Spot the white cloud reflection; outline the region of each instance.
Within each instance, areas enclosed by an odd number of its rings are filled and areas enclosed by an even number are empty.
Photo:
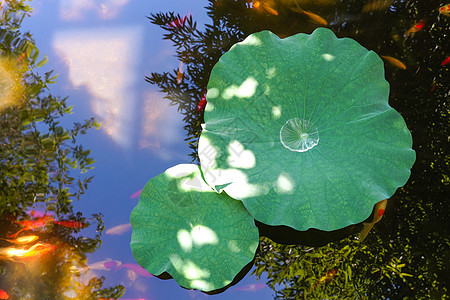
[[[90,105],[95,117],[102,122],[102,128],[115,142],[123,147],[127,147],[131,145],[133,117],[136,111],[136,97],[134,85],[143,78],[138,78],[136,68],[139,62],[142,31],[141,27],[132,26],[109,29],[72,30],[57,31],[53,41],[53,48],[68,66],[68,76],[71,83],[74,87],[86,87],[91,96]]]
[[[130,0],[110,0],[106,1],[92,0],[59,0],[59,16],[61,20],[68,21],[77,21],[84,20],[89,12],[94,12],[99,19],[107,20],[116,18],[119,14],[122,8],[130,2]]]

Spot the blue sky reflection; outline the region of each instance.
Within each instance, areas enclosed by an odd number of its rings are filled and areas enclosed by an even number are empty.
[[[210,297],[200,292],[182,289],[173,280],[163,281],[150,277],[139,268],[132,256],[129,244],[131,236],[129,225],[129,214],[138,201],[138,193],[149,179],[177,164],[190,162],[189,149],[186,145],[182,117],[174,107],[170,107],[156,87],[144,81],[144,77],[152,72],[168,71],[179,67],[179,61],[174,57],[175,49],[168,41],[162,40],[163,32],[146,18],[151,12],[172,11],[181,15],[191,14],[201,29],[205,23],[211,23],[204,8],[207,4],[207,0],[197,1],[65,0],[34,1],[30,4],[35,8],[32,16],[24,22],[23,30],[29,30],[34,36],[42,57],[45,53],[49,58],[48,64],[37,71],[41,74],[52,69],[59,75],[57,83],[50,87],[53,95],[69,96],[68,103],[74,106],[74,114],[63,120],[67,127],[73,122],[93,116],[103,123],[100,131],[92,131],[80,139],[85,147],[92,150],[92,155],[96,161],[95,168],[90,174],[95,176],[86,193],[79,202],[74,203],[76,209],[82,211],[85,216],[101,212],[106,227],[101,248],[88,256],[89,270],[83,270],[86,276],[81,279],[86,281],[93,276],[106,276],[105,287],[121,283],[127,288],[123,299],[205,299]],[[219,295],[211,297],[215,299],[272,299],[273,292],[248,274],[238,285]]]

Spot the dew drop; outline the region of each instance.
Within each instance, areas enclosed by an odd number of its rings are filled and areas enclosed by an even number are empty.
[[[303,152],[307,151],[317,145],[319,140],[318,130],[310,121],[297,118],[294,118],[287,121],[282,127],[280,131],[280,140],[283,146],[291,151],[298,152]]]

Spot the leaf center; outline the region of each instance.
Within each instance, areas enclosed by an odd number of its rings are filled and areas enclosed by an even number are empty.
[[[307,120],[297,118],[293,118],[288,120],[282,127],[280,131],[280,140],[283,146],[291,151],[298,152],[303,152],[307,151],[317,145],[319,140],[318,130],[313,123]]]

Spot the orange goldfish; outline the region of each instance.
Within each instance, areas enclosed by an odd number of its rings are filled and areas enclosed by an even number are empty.
[[[439,8],[439,13],[445,16],[450,16],[450,4],[446,4],[448,5],[445,5]]]
[[[360,242],[361,242],[365,239],[371,229],[374,225],[376,223],[381,220],[382,217],[384,213],[387,203],[388,198],[377,203],[376,204],[374,208],[374,212],[373,214],[372,221],[368,223],[364,222],[363,223],[364,227],[360,234],[360,238],[359,236]]]
[[[394,0],[374,0],[368,3],[363,6],[362,12],[365,13],[373,11],[382,11],[388,8],[389,8],[393,1]]]
[[[182,81],[184,75],[183,66],[184,65],[182,61],[181,61],[179,65],[179,67],[177,73],[177,84],[180,84]]]
[[[62,220],[60,221],[53,221],[53,223],[66,227],[71,228],[76,228],[78,229],[86,227],[88,224],[82,222],[69,220]]]
[[[392,65],[405,70],[406,68],[405,64],[403,63],[399,60],[390,56],[381,56],[384,60],[388,62]]]
[[[405,32],[404,36],[407,37],[410,35],[413,37],[415,33],[423,29],[425,25],[425,20],[421,19],[411,27]]]
[[[269,13],[276,16],[278,15],[278,12],[274,9],[268,5],[260,2],[261,1],[253,1],[253,8],[258,9],[260,8]]]
[[[7,292],[6,292],[2,289],[0,289],[0,299],[9,299],[9,296]]]
[[[31,235],[29,236],[25,236],[14,239],[8,239],[0,238],[2,240],[4,240],[10,243],[19,244],[25,244],[30,243],[38,239],[39,237],[35,235]]]
[[[303,10],[298,4],[297,2],[296,4],[296,8],[291,7],[291,10],[298,13],[302,13],[304,14],[314,23],[325,26],[329,24],[328,23],[325,19],[318,15],[308,11]]]
[[[327,283],[333,279],[337,274],[338,273],[338,269],[335,268],[330,270],[320,278],[319,279],[315,284],[311,287],[309,292],[310,292],[314,289],[319,285],[323,283]]]
[[[55,245],[38,243],[34,245],[27,250],[27,252],[22,255],[19,256],[19,258],[26,259],[31,259],[37,257],[39,257],[55,249],[56,247]]]
[[[43,227],[49,222],[53,221],[53,217],[48,215],[43,215],[45,216],[40,217],[35,220],[14,221],[14,223],[15,223],[25,227],[21,229],[14,234],[12,235],[7,235],[8,238],[16,238],[19,233],[26,230],[31,230]]]

